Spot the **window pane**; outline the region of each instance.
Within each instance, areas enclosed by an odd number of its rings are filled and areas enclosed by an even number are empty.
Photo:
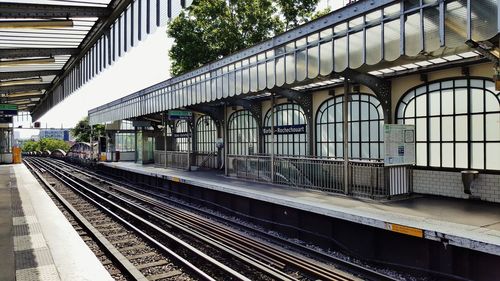
[[[416,164],[420,166],[427,166],[427,145],[424,143],[417,143],[416,146],[417,151],[416,152]]]
[[[453,166],[453,159],[454,155],[453,144],[451,143],[443,143],[442,146],[442,167],[448,167],[452,168]]]
[[[440,165],[440,144],[438,143],[431,143],[430,146],[430,166],[439,167]]]
[[[468,151],[467,144],[465,143],[456,143],[455,146],[456,166],[456,168],[467,168],[468,166]]]
[[[442,137],[441,135],[442,141],[453,141],[453,133],[454,129],[453,124],[453,117],[449,116],[451,117],[443,117],[442,120]]]
[[[497,143],[487,143],[486,146],[487,151],[486,160],[486,169],[496,170],[500,170],[500,162],[498,156],[499,154],[500,156],[500,142],[495,142]]]
[[[484,124],[483,119],[483,115],[473,115],[472,118],[472,140],[476,141],[480,141],[484,140],[484,130],[483,126]]]
[[[429,94],[430,116],[434,116],[440,115],[440,92],[433,92]]]
[[[467,97],[467,93],[466,89],[455,89],[455,112],[456,114],[467,113],[467,104],[468,106]]]
[[[471,89],[471,109],[473,113],[479,112],[483,112],[484,110],[484,99],[483,101],[484,94],[484,90],[476,89]]]
[[[467,116],[456,116],[455,119],[455,124],[457,124],[456,128],[455,129],[455,135],[456,133],[455,140],[458,141],[467,141],[468,137],[468,127]]]
[[[432,117],[434,118],[430,118],[430,123],[429,121],[430,129],[430,140],[433,141],[439,141],[440,139],[441,132],[440,129],[440,118],[438,117]]]
[[[454,105],[453,96],[453,90],[449,89],[451,90],[443,90],[441,94],[442,96],[442,114],[445,115],[449,114],[453,114],[453,103]]]
[[[427,114],[427,99],[426,95],[422,95],[415,98],[417,99],[416,112],[416,116],[426,116]]]
[[[500,141],[500,113],[495,113],[497,114],[487,114],[486,117],[486,140],[489,141]]]
[[[473,143],[472,146],[472,156],[471,154],[472,160],[472,168],[477,169],[483,169],[484,167],[484,144],[480,143]]]
[[[416,120],[416,140],[419,141],[427,141],[427,120],[423,118],[420,118]]]

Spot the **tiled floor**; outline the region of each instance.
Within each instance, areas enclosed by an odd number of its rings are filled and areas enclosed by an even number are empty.
[[[5,262],[0,268],[0,280],[33,281],[72,280],[112,280],[110,275],[86,245],[24,165],[2,165],[0,169],[0,209],[8,210],[8,212],[0,212],[0,229],[8,229],[10,236],[0,234],[0,250],[4,248]]]

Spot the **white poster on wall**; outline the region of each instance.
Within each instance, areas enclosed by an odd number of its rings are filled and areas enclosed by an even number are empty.
[[[385,166],[404,165],[415,165],[415,125],[388,124],[384,124],[384,135],[385,149],[384,164]]]

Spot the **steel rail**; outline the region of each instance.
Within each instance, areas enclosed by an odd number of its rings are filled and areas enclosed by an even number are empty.
[[[223,251],[257,269],[267,275],[278,280],[297,280],[282,272],[270,267],[266,264],[248,255],[220,244],[218,241],[201,233],[189,229],[183,226],[178,224],[167,217],[150,210],[143,204],[139,204],[133,201],[120,197],[104,188],[82,179],[72,174],[72,170],[68,171],[46,159],[38,158],[37,161],[41,161],[45,166],[59,174],[63,177],[79,185],[81,189],[85,190],[93,195],[110,204],[115,208],[120,209],[129,216],[142,219],[143,218],[139,215],[122,206],[125,205],[152,218],[156,219],[169,225],[174,226],[181,231]],[[237,272],[227,267],[227,270],[231,270],[238,280],[249,280]],[[149,221],[142,222],[160,231],[165,232],[165,231],[152,222]],[[107,198],[114,198],[120,202],[118,203]],[[105,196],[100,195],[98,192],[104,193]],[[171,234],[176,239],[181,240]]]
[[[253,251],[257,250],[268,256],[273,260],[277,260],[279,264],[287,264],[324,280],[351,280],[350,278],[326,267],[310,261],[296,257],[268,244],[264,244],[255,240],[242,235],[225,227],[210,222],[205,218],[200,217],[167,205],[166,203],[137,192],[131,190],[117,184],[106,182],[113,187],[116,191],[136,199],[139,199],[149,204],[154,208],[162,211],[164,215],[173,216],[180,223],[195,229],[202,229],[203,233],[214,236],[221,241],[225,241],[233,246],[235,245],[248,251]],[[94,179],[98,181],[103,181],[103,177],[91,174],[78,167],[60,161],[61,165],[69,167],[86,176]],[[388,276],[363,267],[364,273],[372,277],[376,276],[377,280],[397,280]],[[354,267],[359,271],[361,266],[349,264],[349,267]],[[341,265],[346,266],[345,262]]]
[[[44,169],[71,189],[91,202],[99,208],[107,213],[136,232],[146,240],[152,243],[164,251],[170,256],[182,263],[185,266],[196,273],[200,277],[205,280],[215,281],[215,279],[164,245],[126,219],[115,213],[109,208],[98,202],[98,200],[106,202],[112,205],[113,207],[122,211],[126,214],[157,231],[159,233],[187,249],[192,253],[221,269],[225,272],[238,280],[250,281],[249,279],[222,264],[169,233],[148,221],[127,210],[121,206],[114,203],[91,190],[59,171],[57,171],[61,168],[49,166],[39,159],[28,158],[26,162],[31,163],[32,160],[36,167]],[[86,193],[81,190],[86,190],[98,198],[97,200],[86,194]]]
[[[53,169],[59,170],[58,173],[65,173],[66,177],[76,182],[88,191],[101,197],[95,191],[88,189],[90,188],[98,190],[106,194],[106,197],[113,197],[120,201],[120,203],[136,209],[136,210],[170,225],[173,226],[187,234],[195,237],[210,245],[215,247],[254,267],[273,278],[280,280],[296,280],[296,279],[276,269],[271,267],[263,262],[258,260],[251,256],[242,252],[223,245],[213,238],[203,234],[198,231],[192,230],[174,221],[162,214],[146,209],[144,205],[121,197],[103,188],[80,178],[72,174],[73,171],[64,171],[61,167],[54,164],[49,160],[46,160],[42,158],[38,158],[39,161],[42,161]],[[116,204],[110,200],[103,198],[103,200],[109,201],[110,204]],[[129,215],[138,216],[138,215],[130,211]],[[120,209],[122,205],[116,205]],[[87,187],[83,187],[84,184]]]
[[[115,264],[117,264],[124,273],[136,280],[145,280],[146,278],[139,270],[119,252],[117,250],[100,232],[91,225],[89,221],[84,218],[69,202],[65,200],[63,196],[42,176],[40,172],[36,170],[35,166],[27,161],[23,161],[26,165],[44,185],[57,199],[70,214],[85,230],[88,233],[93,237],[100,247],[100,248],[106,252],[107,256],[111,258]]]

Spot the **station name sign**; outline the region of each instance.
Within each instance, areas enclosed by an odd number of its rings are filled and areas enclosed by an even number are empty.
[[[302,134],[306,133],[306,125],[302,124],[304,125],[295,125],[279,126],[275,126],[274,129],[274,134]],[[271,127],[264,127],[263,130],[263,134],[266,135],[271,135],[272,131]]]
[[[175,138],[189,138],[191,137],[191,133],[189,132],[183,132],[179,133],[172,133],[172,136]]]
[[[181,110],[169,110],[168,113],[168,119],[171,120],[191,120],[192,118],[192,113],[191,111]]]
[[[0,115],[9,116],[14,116],[18,114],[18,107],[17,105],[9,104],[0,104]]]

